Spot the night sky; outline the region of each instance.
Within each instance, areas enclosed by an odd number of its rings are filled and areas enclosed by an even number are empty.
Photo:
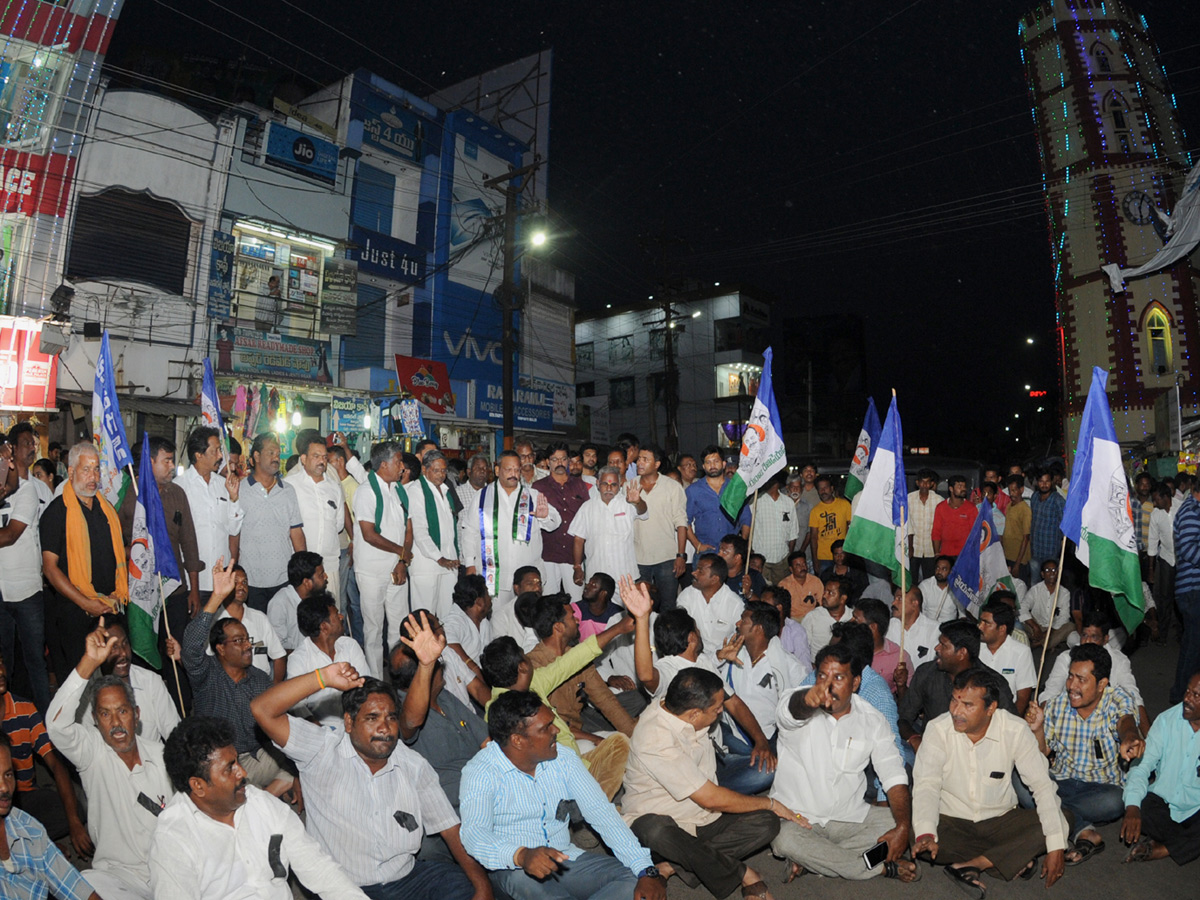
[[[1056,390],[1050,253],[1040,191],[1041,175],[1018,46],[1017,18],[1032,4],[952,0],[756,3],[668,2],[423,3],[260,0],[251,7],[217,0],[130,0],[121,15],[109,60],[130,67],[146,46],[206,52],[277,69],[282,77],[322,85],[364,65],[419,95],[548,47],[554,49],[549,180],[556,231],[555,262],[577,275],[577,299],[585,309],[645,298],[667,276],[761,286],[796,316],[858,311],[866,323],[867,384],[883,412],[891,387],[898,390],[907,444],[931,444],[935,453],[1029,456],[1029,444],[1008,444],[1003,428],[1015,412],[1034,415],[1024,384]],[[1135,0],[1159,45],[1190,148],[1200,148],[1200,46],[1192,4],[1181,0]],[[305,11],[345,33],[334,35]],[[776,383],[777,393],[803,388]]]

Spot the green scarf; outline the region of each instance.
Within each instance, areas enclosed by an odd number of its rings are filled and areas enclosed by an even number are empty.
[[[423,492],[426,518],[430,536],[434,544],[440,548],[441,544],[440,523],[434,492],[426,478],[422,475],[419,480]],[[454,491],[447,489],[447,501],[452,513],[452,518],[456,518],[455,504],[451,497],[457,499]],[[456,558],[462,559],[459,548],[458,528],[453,529]]]
[[[383,513],[383,494],[377,474],[372,471],[368,476],[368,481],[375,494],[376,506],[374,520],[374,524],[377,534],[380,531]],[[407,518],[408,508],[407,494],[398,481],[393,484]]]

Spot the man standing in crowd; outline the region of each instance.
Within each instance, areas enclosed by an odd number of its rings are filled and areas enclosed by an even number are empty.
[[[844,539],[848,531],[851,515],[851,506],[848,501],[835,495],[832,479],[827,475],[816,476],[815,485],[819,501],[813,507],[808,520],[809,532],[809,541],[813,548],[816,573],[822,577],[833,565],[833,544]]]
[[[703,449],[702,462],[705,478],[696,482],[686,490],[687,514],[691,530],[689,536],[698,554],[717,550],[721,538],[732,530],[748,537],[751,517],[748,506],[743,505],[732,525],[720,504],[720,498],[728,480],[725,474],[725,463],[721,450],[713,444]]]
[[[787,471],[782,469],[767,481],[760,492],[752,511],[754,544],[752,550],[763,554],[765,561],[763,574],[768,584],[777,584],[789,574],[788,557],[796,548],[801,532],[798,524],[794,501],[781,490]]]
[[[339,480],[332,472],[327,478],[328,454],[325,439],[314,430],[301,432],[295,443],[300,456],[299,463],[287,476],[287,484],[294,489],[301,514],[306,549],[320,555],[327,583],[327,589],[339,602],[343,602],[340,578],[340,536],[345,530],[345,499]]]
[[[1007,495],[1009,500],[1005,514],[1005,524],[1002,540],[1005,557],[1011,574],[1028,584],[1030,577],[1031,528],[1032,518],[1031,508],[1024,498],[1024,481],[1019,475],[1010,475],[1006,481]]]
[[[344,499],[343,508],[344,526],[339,539],[340,550],[339,561],[339,582],[342,592],[342,606],[347,618],[347,633],[362,646],[362,620],[360,596],[353,568],[354,532],[352,509],[354,496],[359,485],[358,474],[350,471],[349,464],[352,459],[356,469],[362,471],[362,479],[366,478],[365,470],[344,444],[344,436],[335,431],[327,440],[327,459],[329,468],[333,470],[341,486]]]
[[[1039,473],[1036,483],[1038,490],[1030,501],[1031,515],[1030,572],[1034,573],[1041,572],[1043,561],[1050,560],[1057,562],[1064,537],[1061,531],[1061,523],[1065,505],[1065,499],[1054,487],[1052,474],[1048,471]]]
[[[267,433],[255,437],[250,454],[250,474],[241,487],[239,496],[244,515],[242,531],[230,537],[234,555],[247,573],[251,590],[246,605],[265,613],[270,600],[286,584],[288,562],[294,553],[307,549],[301,513],[295,490],[280,475],[280,446],[273,434]],[[243,532],[247,537],[246,542],[241,540]]]
[[[1175,677],[1169,696],[1169,703],[1176,704],[1183,701],[1189,678],[1200,669],[1200,478],[1192,483],[1191,493],[1182,503],[1175,519],[1174,536],[1176,563],[1175,603],[1181,629],[1181,646],[1176,668]]]
[[[453,605],[452,597],[459,570],[458,496],[447,482],[447,460],[439,450],[431,449],[424,453],[421,476],[405,485],[412,525],[413,555],[409,576],[412,605],[432,609],[442,619],[447,617]]]
[[[1155,639],[1160,644],[1166,643],[1172,625],[1175,621],[1175,571],[1174,522],[1180,506],[1174,502],[1173,491],[1166,482],[1156,485],[1153,492],[1154,509],[1151,514],[1147,551],[1149,559],[1150,576],[1156,613],[1150,623],[1157,628]]]
[[[53,671],[59,684],[64,682],[83,653],[84,642],[100,615],[111,613],[129,600],[129,581],[124,543],[118,514],[100,491],[100,459],[95,445],[85,442],[73,446],[68,457],[68,477],[63,483],[63,492],[49,504],[39,524],[44,575],[51,589],[47,605],[47,639]]]
[[[217,428],[199,427],[191,432],[185,445],[189,465],[175,482],[185,492],[192,517],[201,568],[199,572],[199,597],[202,602],[206,602],[212,590],[211,566],[220,559],[229,560],[234,559],[231,538],[239,534],[244,520],[244,513],[239,500],[242,483],[231,466],[227,466],[224,478],[219,474],[222,462],[221,435]]]
[[[952,475],[947,480],[949,497],[936,507],[931,534],[931,541],[934,553],[954,558],[961,553],[978,512],[977,508],[967,499],[968,491],[967,479],[961,475]]]
[[[641,498],[646,503],[646,515],[634,521],[634,544],[638,574],[657,594],[657,607],[661,612],[675,607],[679,589],[679,579],[686,572],[688,525],[688,499],[684,487],[672,479],[662,477],[661,469],[666,457],[659,445],[649,444],[639,450],[637,462],[638,479]],[[620,578],[617,572],[604,570],[615,579]]]
[[[533,486],[559,514],[560,524],[543,535],[542,562],[541,566],[546,593],[565,592],[576,602],[582,597],[582,582],[575,579],[574,537],[570,534],[570,526],[578,512],[594,493],[590,486],[577,477],[570,475],[568,469],[569,449],[565,443],[555,442],[548,447],[549,475],[536,481]]]
[[[934,559],[937,555],[933,548],[931,536],[936,508],[944,500],[935,490],[939,475],[931,468],[921,468],[916,475],[917,490],[908,494],[909,523],[910,533],[908,540],[911,563],[912,583],[917,584],[933,574]]]
[[[625,575],[637,578],[640,570],[636,560],[635,535],[636,522],[647,517],[648,505],[639,492],[639,481],[633,478],[627,482],[624,497],[620,496],[620,474],[614,469],[604,467],[600,472],[596,489],[590,499],[582,505],[571,521],[568,532],[573,540],[573,582],[581,587],[587,579],[599,573],[604,573],[615,579]]]

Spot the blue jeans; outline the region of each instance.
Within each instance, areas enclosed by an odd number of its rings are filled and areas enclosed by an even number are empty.
[[[740,732],[735,732],[722,722],[721,729],[723,741],[729,751],[723,756],[718,756],[717,765],[718,785],[746,795],[762,793],[773,785],[774,771],[760,771],[757,766],[751,764],[752,746],[741,737]],[[770,742],[773,752],[776,746],[773,738]]]
[[[457,865],[445,862],[417,860],[409,874],[394,882],[362,886],[362,891],[372,900],[423,900],[428,897],[437,897],[441,900],[472,900],[474,890],[469,880]]]
[[[19,630],[23,659],[28,675],[34,702],[40,712],[45,713],[50,701],[50,690],[45,657],[45,607],[42,591],[38,592],[28,598],[17,602],[0,602],[0,653],[10,678],[15,669],[15,638]]]
[[[1182,702],[1190,677],[1200,671],[1200,589],[1176,594],[1176,612],[1180,620],[1182,629],[1182,637],[1175,678],[1169,696],[1169,703],[1176,704]]]
[[[658,596],[656,611],[664,612],[675,608],[677,595],[679,590],[679,583],[674,573],[674,559],[651,565],[638,565],[639,573],[639,580],[655,588]]]
[[[576,860],[563,863],[559,871],[539,882],[520,869],[494,871],[489,874],[493,885],[514,900],[629,900],[633,895],[637,880],[636,876],[620,862],[614,858],[598,852],[587,851]]]
[[[1120,819],[1124,814],[1123,789],[1117,785],[1089,782],[1073,778],[1055,779],[1060,800],[1063,808],[1074,813],[1075,819],[1072,839],[1076,838],[1079,833],[1095,825],[1101,825]]]
[[[353,564],[347,562],[348,548],[341,551],[340,581],[345,601],[346,623],[348,635],[362,646],[364,637],[359,589],[354,573]]]

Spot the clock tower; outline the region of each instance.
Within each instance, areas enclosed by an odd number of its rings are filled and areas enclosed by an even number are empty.
[[[1197,412],[1199,382],[1190,352],[1200,333],[1197,317],[1198,280],[1187,260],[1149,275],[1127,281],[1123,293],[1114,293],[1101,267],[1114,262],[1128,269],[1147,262],[1163,244],[1156,211],[1172,211],[1191,163],[1175,113],[1174,102],[1145,20],[1123,0],[1052,0],[1024,16],[1019,23],[1021,52],[1030,91],[1041,159],[1051,249],[1065,447],[1071,459],[1094,365],[1109,371],[1107,390],[1119,441],[1140,441],[1154,430],[1154,400],[1178,382],[1184,415]]]

